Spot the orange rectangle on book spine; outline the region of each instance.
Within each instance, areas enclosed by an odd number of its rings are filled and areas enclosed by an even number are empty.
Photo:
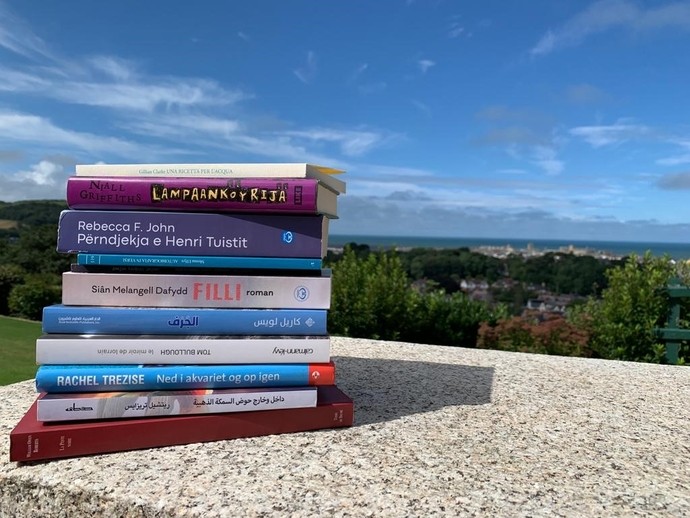
[[[333,362],[326,364],[314,364],[309,366],[309,385],[331,385],[335,384],[335,366]]]

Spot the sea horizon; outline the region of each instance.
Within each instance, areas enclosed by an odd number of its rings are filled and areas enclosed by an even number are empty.
[[[534,239],[512,238],[448,237],[408,236],[388,236],[337,234],[330,234],[329,239],[329,247],[341,247],[349,243],[355,243],[359,245],[367,245],[372,248],[390,248],[394,247],[403,249],[414,248],[455,248],[506,247],[510,246],[517,251],[531,249],[538,251],[555,251],[571,249],[586,250],[598,255],[608,255],[620,257],[628,256],[634,253],[639,256],[644,255],[648,251],[654,256],[660,257],[667,255],[673,259],[690,259],[690,243],[641,241],[590,240],[566,239]]]

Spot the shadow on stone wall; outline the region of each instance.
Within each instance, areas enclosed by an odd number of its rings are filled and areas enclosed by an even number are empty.
[[[355,425],[360,425],[388,421],[404,416],[437,410],[447,406],[490,404],[494,372],[494,368],[426,362],[335,356],[337,385],[355,401]]]

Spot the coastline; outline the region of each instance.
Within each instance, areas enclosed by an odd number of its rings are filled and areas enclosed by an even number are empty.
[[[347,243],[355,243],[359,245],[367,245],[373,249],[392,249],[407,251],[413,248],[433,248],[437,249],[460,248],[467,248],[477,252],[498,257],[505,257],[511,253],[526,256],[536,256],[551,252],[572,253],[576,255],[588,255],[601,258],[618,259],[634,254],[642,257],[648,250],[654,257],[668,255],[671,259],[682,260],[690,259],[690,243],[669,243],[614,241],[554,240],[538,239],[438,237],[329,235],[329,248],[335,250],[342,249]]]

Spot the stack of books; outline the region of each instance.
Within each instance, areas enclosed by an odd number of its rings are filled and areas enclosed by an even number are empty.
[[[38,398],[11,433],[10,460],[29,461],[262,435],[348,426],[353,422],[353,402],[335,384],[335,366],[331,359],[327,320],[331,291],[330,272],[321,265],[327,249],[329,219],[337,216],[337,198],[346,189],[336,170],[305,164],[79,165],[67,182],[68,209],[59,216],[57,251],[76,254],[76,263],[63,275],[62,304],[44,307],[42,336],[36,342]]]

